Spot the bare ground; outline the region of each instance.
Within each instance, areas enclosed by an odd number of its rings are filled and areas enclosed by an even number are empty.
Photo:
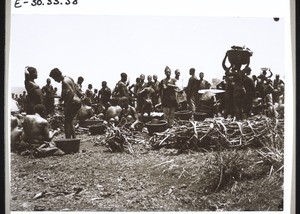
[[[183,154],[177,154],[175,149],[169,149],[151,150],[146,144],[133,144],[134,154],[120,153],[110,153],[104,145],[94,146],[102,137],[82,134],[80,149],[78,153],[61,156],[31,159],[27,156],[20,156],[16,154],[11,154],[11,199],[10,210],[15,211],[32,211],[36,210],[51,211],[217,211],[227,211],[250,210],[264,211],[269,210],[279,210],[283,195],[283,173],[270,170],[272,166],[264,161],[254,148],[248,148],[240,150],[235,150],[199,152],[187,152]]]

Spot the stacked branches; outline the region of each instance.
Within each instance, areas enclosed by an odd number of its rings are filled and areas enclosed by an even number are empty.
[[[257,146],[267,145],[278,148],[283,147],[283,142],[284,124],[283,119],[274,119],[263,116],[257,116],[243,122],[239,121],[225,120],[221,118],[206,119],[205,121],[192,121],[184,122],[180,121],[171,129],[169,129],[162,133],[155,133],[153,137],[150,138],[150,143],[155,150],[163,147],[171,147],[179,149],[179,152],[189,149],[190,150],[206,150],[212,148],[238,148],[252,145]]]

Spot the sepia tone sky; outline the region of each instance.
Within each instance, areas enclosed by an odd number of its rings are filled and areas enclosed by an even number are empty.
[[[164,69],[167,65],[171,68],[173,77],[175,69],[180,69],[182,76],[182,85],[185,86],[189,77],[188,72],[191,67],[195,67],[197,76],[202,71],[209,82],[214,78],[221,79],[224,73],[221,64],[226,51],[233,45],[249,47],[253,52],[250,65],[253,74],[260,74],[260,67],[270,67],[273,72],[279,74],[283,77],[285,73],[284,68],[284,19],[275,22],[273,18],[215,17],[163,16],[139,16],[79,15],[18,15],[11,16],[11,35],[9,81],[12,87],[24,85],[24,66],[32,66],[38,69],[38,78],[36,82],[41,86],[45,85],[51,69],[57,67],[66,75],[72,77],[75,81],[80,74],[85,80],[83,86],[84,90],[90,82],[96,88],[100,88],[103,80],[107,81],[109,86],[113,87],[120,78],[120,72],[126,72],[130,79],[130,83],[134,83],[136,77],[141,74],[150,75],[157,74],[160,79],[164,77]],[[52,81],[53,85],[60,88],[59,84]]]

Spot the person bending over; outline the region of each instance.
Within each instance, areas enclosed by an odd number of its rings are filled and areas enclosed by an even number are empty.
[[[67,138],[76,138],[75,134],[75,130],[73,124],[73,120],[81,106],[81,99],[79,98],[81,94],[73,79],[69,77],[65,76],[63,76],[61,71],[57,68],[53,68],[55,69],[52,69],[49,76],[55,80],[57,82],[62,83],[62,87],[61,98],[64,102],[64,108],[65,122],[64,120],[65,136]]]

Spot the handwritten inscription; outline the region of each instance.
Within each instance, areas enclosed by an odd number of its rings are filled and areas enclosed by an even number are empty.
[[[78,0],[15,0],[14,5],[15,8],[20,8],[25,5],[34,6],[42,6],[59,5],[76,5],[78,4]]]

